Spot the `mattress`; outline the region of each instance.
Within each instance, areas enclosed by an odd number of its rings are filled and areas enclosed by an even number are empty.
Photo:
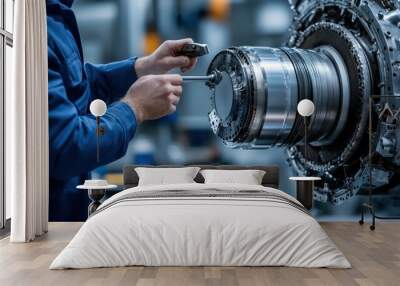
[[[82,226],[75,236],[50,265],[50,269],[110,267],[139,265],[150,266],[277,266],[351,268],[350,263],[327,235],[317,222],[298,201],[280,190],[261,186],[232,184],[185,184],[134,187],[119,193],[105,201],[98,209]]]

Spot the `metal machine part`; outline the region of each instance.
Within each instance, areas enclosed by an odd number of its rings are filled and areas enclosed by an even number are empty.
[[[183,82],[187,82],[200,81],[206,82],[207,85],[212,85],[212,86],[216,85],[220,82],[222,78],[221,73],[217,70],[215,70],[208,75],[206,76],[182,76],[182,78]]]
[[[303,121],[296,112],[297,104],[301,99],[307,98],[312,99],[316,106],[316,115],[310,123],[310,139],[316,145],[332,143],[343,128],[347,117],[349,105],[349,81],[346,69],[340,75],[336,67],[342,60],[335,50],[323,47],[316,50],[306,50],[283,48],[279,49],[255,47],[242,47],[225,50],[216,56],[210,66],[210,72],[217,70],[228,75],[232,79],[235,103],[232,107],[229,118],[219,124],[213,124],[216,112],[210,113],[212,125],[218,136],[233,146],[253,148],[275,146],[290,146],[299,141],[303,136],[304,128],[300,128]]]
[[[182,56],[193,57],[198,57],[203,56],[209,54],[209,50],[207,44],[193,43],[189,43],[191,44],[185,44],[182,49],[178,52],[178,55]]]
[[[370,95],[400,95],[400,1],[388,0],[347,1],[343,0],[292,0],[291,4],[294,15],[294,20],[286,47],[280,48],[256,47],[234,47],[219,52],[209,65],[207,74],[220,73],[221,80],[207,83],[212,91],[211,109],[209,116],[212,131],[230,147],[251,149],[274,147],[285,147],[288,151],[288,162],[302,175],[314,175],[324,178],[315,188],[315,199],[340,203],[364,188],[367,182],[365,175],[367,168],[366,160],[368,152],[368,108]],[[372,127],[374,156],[377,173],[382,179],[376,178],[375,187],[380,189],[389,188],[398,183],[400,175],[400,100],[374,96],[374,111],[382,111],[384,106],[389,106],[392,116],[379,116],[375,113]],[[305,98],[313,100],[316,112],[311,116],[308,130],[309,151],[305,155],[303,142],[304,125],[296,110],[298,102]],[[230,109],[222,116],[216,99],[218,84],[227,78],[232,84]]]

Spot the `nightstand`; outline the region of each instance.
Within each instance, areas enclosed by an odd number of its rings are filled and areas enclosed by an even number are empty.
[[[302,176],[304,177],[290,177],[289,179],[293,181],[296,181],[296,196],[297,200],[303,204],[306,209],[310,210],[313,206],[313,198],[314,182],[322,179],[319,177],[308,177]]]
[[[110,185],[103,187],[99,187],[83,185],[77,186],[78,190],[79,189],[87,190],[88,194],[89,199],[90,198],[91,202],[88,207],[88,217],[93,213],[94,213],[104,200],[108,198],[125,189],[125,186]]]

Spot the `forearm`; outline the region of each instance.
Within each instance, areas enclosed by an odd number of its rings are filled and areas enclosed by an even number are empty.
[[[116,160],[123,156],[126,152],[128,145],[134,134],[136,129],[136,121],[135,116],[130,107],[123,103],[119,102],[110,106],[106,114],[101,119],[100,125],[105,129],[105,135],[99,138],[100,154],[100,159],[97,163],[96,140],[96,121],[94,117],[90,116],[79,116],[76,118],[65,127],[64,135],[55,135],[50,137],[50,158],[51,176],[57,179],[63,179],[89,172],[98,167]]]
[[[91,89],[91,96],[92,100],[97,99],[101,99],[109,104],[123,97],[129,88],[136,80],[138,76],[137,76],[135,68],[136,58],[131,58],[126,60],[102,65],[95,65],[88,63],[85,64],[85,70]]]

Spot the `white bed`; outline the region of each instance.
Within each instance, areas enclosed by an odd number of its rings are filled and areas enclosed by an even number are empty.
[[[51,264],[50,269],[108,267],[135,265],[156,266],[277,266],[351,268],[350,264],[320,226],[317,221],[308,214],[294,198],[277,189],[252,185],[226,184],[204,184],[192,183],[157,186],[144,186],[128,189],[112,197],[103,203],[95,214],[88,219],[65,249],[61,252]],[[198,196],[192,196],[195,192]]]

